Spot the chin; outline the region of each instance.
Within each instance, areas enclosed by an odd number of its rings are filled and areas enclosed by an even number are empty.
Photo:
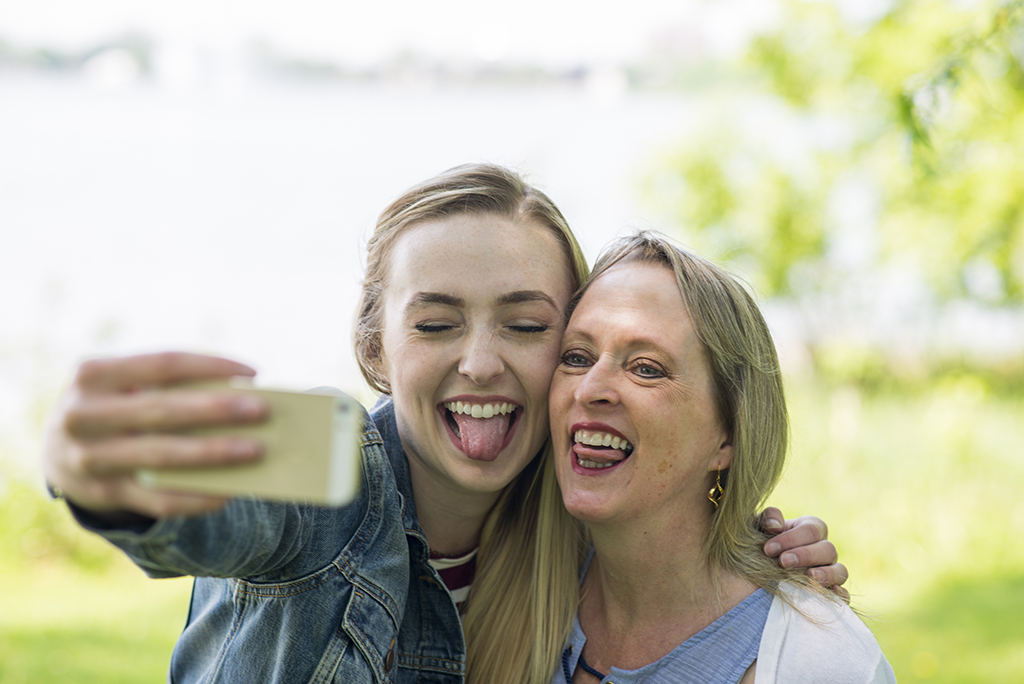
[[[462,488],[468,491],[482,494],[498,492],[502,490],[515,479],[522,469],[510,468],[500,462],[500,458],[493,462],[486,462],[470,461],[455,474],[454,478]]]
[[[610,513],[607,508],[607,502],[603,501],[595,501],[589,496],[580,496],[576,494],[571,494],[567,495],[563,494],[563,502],[568,512],[576,519],[586,522],[597,522],[608,518]]]

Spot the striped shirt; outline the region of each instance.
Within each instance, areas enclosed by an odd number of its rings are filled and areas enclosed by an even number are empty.
[[[429,563],[439,574],[443,582],[452,595],[458,610],[462,612],[464,602],[468,596],[475,572],[476,549],[474,549],[467,554],[457,557],[447,557],[430,551]]]

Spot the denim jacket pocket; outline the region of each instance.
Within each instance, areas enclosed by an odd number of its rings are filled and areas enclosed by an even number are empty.
[[[228,640],[248,644],[246,652],[230,653],[224,667],[237,673],[253,668],[269,681],[290,681],[314,684],[373,684],[390,683],[389,671],[393,675],[394,655],[387,656],[397,637],[398,625],[392,612],[357,585],[353,585],[335,563],[316,572],[293,581],[274,583],[233,580],[235,599],[235,625],[231,632],[259,631],[248,638]],[[287,672],[286,677],[266,676],[273,671]]]
[[[389,683],[396,681],[397,638],[398,627],[391,612],[368,592],[358,586],[353,589],[345,611],[342,627],[346,636],[358,649],[374,674],[374,682]],[[330,682],[337,684],[351,680],[343,677],[329,680],[322,680],[323,684]],[[317,684],[321,684],[321,680],[316,680]]]

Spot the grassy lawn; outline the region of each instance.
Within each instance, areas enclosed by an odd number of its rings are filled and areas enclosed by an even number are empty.
[[[1014,682],[1024,680],[1024,629],[1021,625],[1021,617],[1024,613],[1024,572],[1012,577],[971,577],[940,582],[929,592],[889,620],[872,624],[875,633],[886,652],[901,682],[926,682],[966,684],[989,682]]]
[[[1024,681],[1024,545],[1013,543],[1024,537],[1024,448],[1024,399],[994,397],[969,379],[945,382],[920,395],[863,395],[851,388],[832,390],[812,384],[789,387],[794,453],[783,482],[769,501],[791,516],[811,513],[825,519],[851,575],[853,600],[880,641],[901,682],[955,683]],[[49,501],[37,490],[10,478],[0,490],[0,578],[0,682],[120,683],[164,682],[171,648],[185,621],[190,580],[150,580],[102,542],[77,529],[61,505]]]
[[[788,515],[812,513],[826,520],[843,561],[850,568],[853,605],[863,611],[901,682],[958,683],[1024,680],[1024,545],[1015,542],[1024,537],[1024,506],[1018,493],[1024,490],[1024,402],[1019,398],[996,398],[970,378],[946,381],[917,396],[895,395],[863,396],[851,388],[830,391],[818,386],[789,387],[793,441],[792,460],[782,483],[770,500]]]
[[[51,501],[40,491],[14,479],[3,483],[3,495],[0,504],[0,583],[5,588],[0,594],[0,684],[59,682],[67,684],[122,684],[165,681],[170,653],[185,621],[191,589],[191,579],[150,580],[115,549],[77,527],[61,503]]]
[[[61,681],[70,684],[109,684],[165,681],[171,649],[184,624],[191,584],[188,579],[150,581],[126,561],[113,564],[105,573],[77,573],[69,568],[38,568],[29,574],[3,576],[4,586],[18,588],[4,596],[0,609],[0,680],[5,684]]]

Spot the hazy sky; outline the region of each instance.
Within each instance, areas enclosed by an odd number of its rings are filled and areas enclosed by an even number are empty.
[[[771,21],[776,14],[775,0],[634,0],[628,3],[605,0],[519,0],[513,3],[490,3],[477,0],[376,0],[372,2],[344,0],[157,0],[0,0],[0,37],[19,44],[51,44],[69,48],[84,47],[131,30],[142,30],[159,38],[184,39],[229,45],[260,38],[293,52],[311,57],[339,59],[352,63],[369,63],[403,48],[440,56],[525,59],[555,65],[611,60],[644,52],[655,33],[675,26],[701,36],[709,49],[721,51],[735,47],[752,27]]]

